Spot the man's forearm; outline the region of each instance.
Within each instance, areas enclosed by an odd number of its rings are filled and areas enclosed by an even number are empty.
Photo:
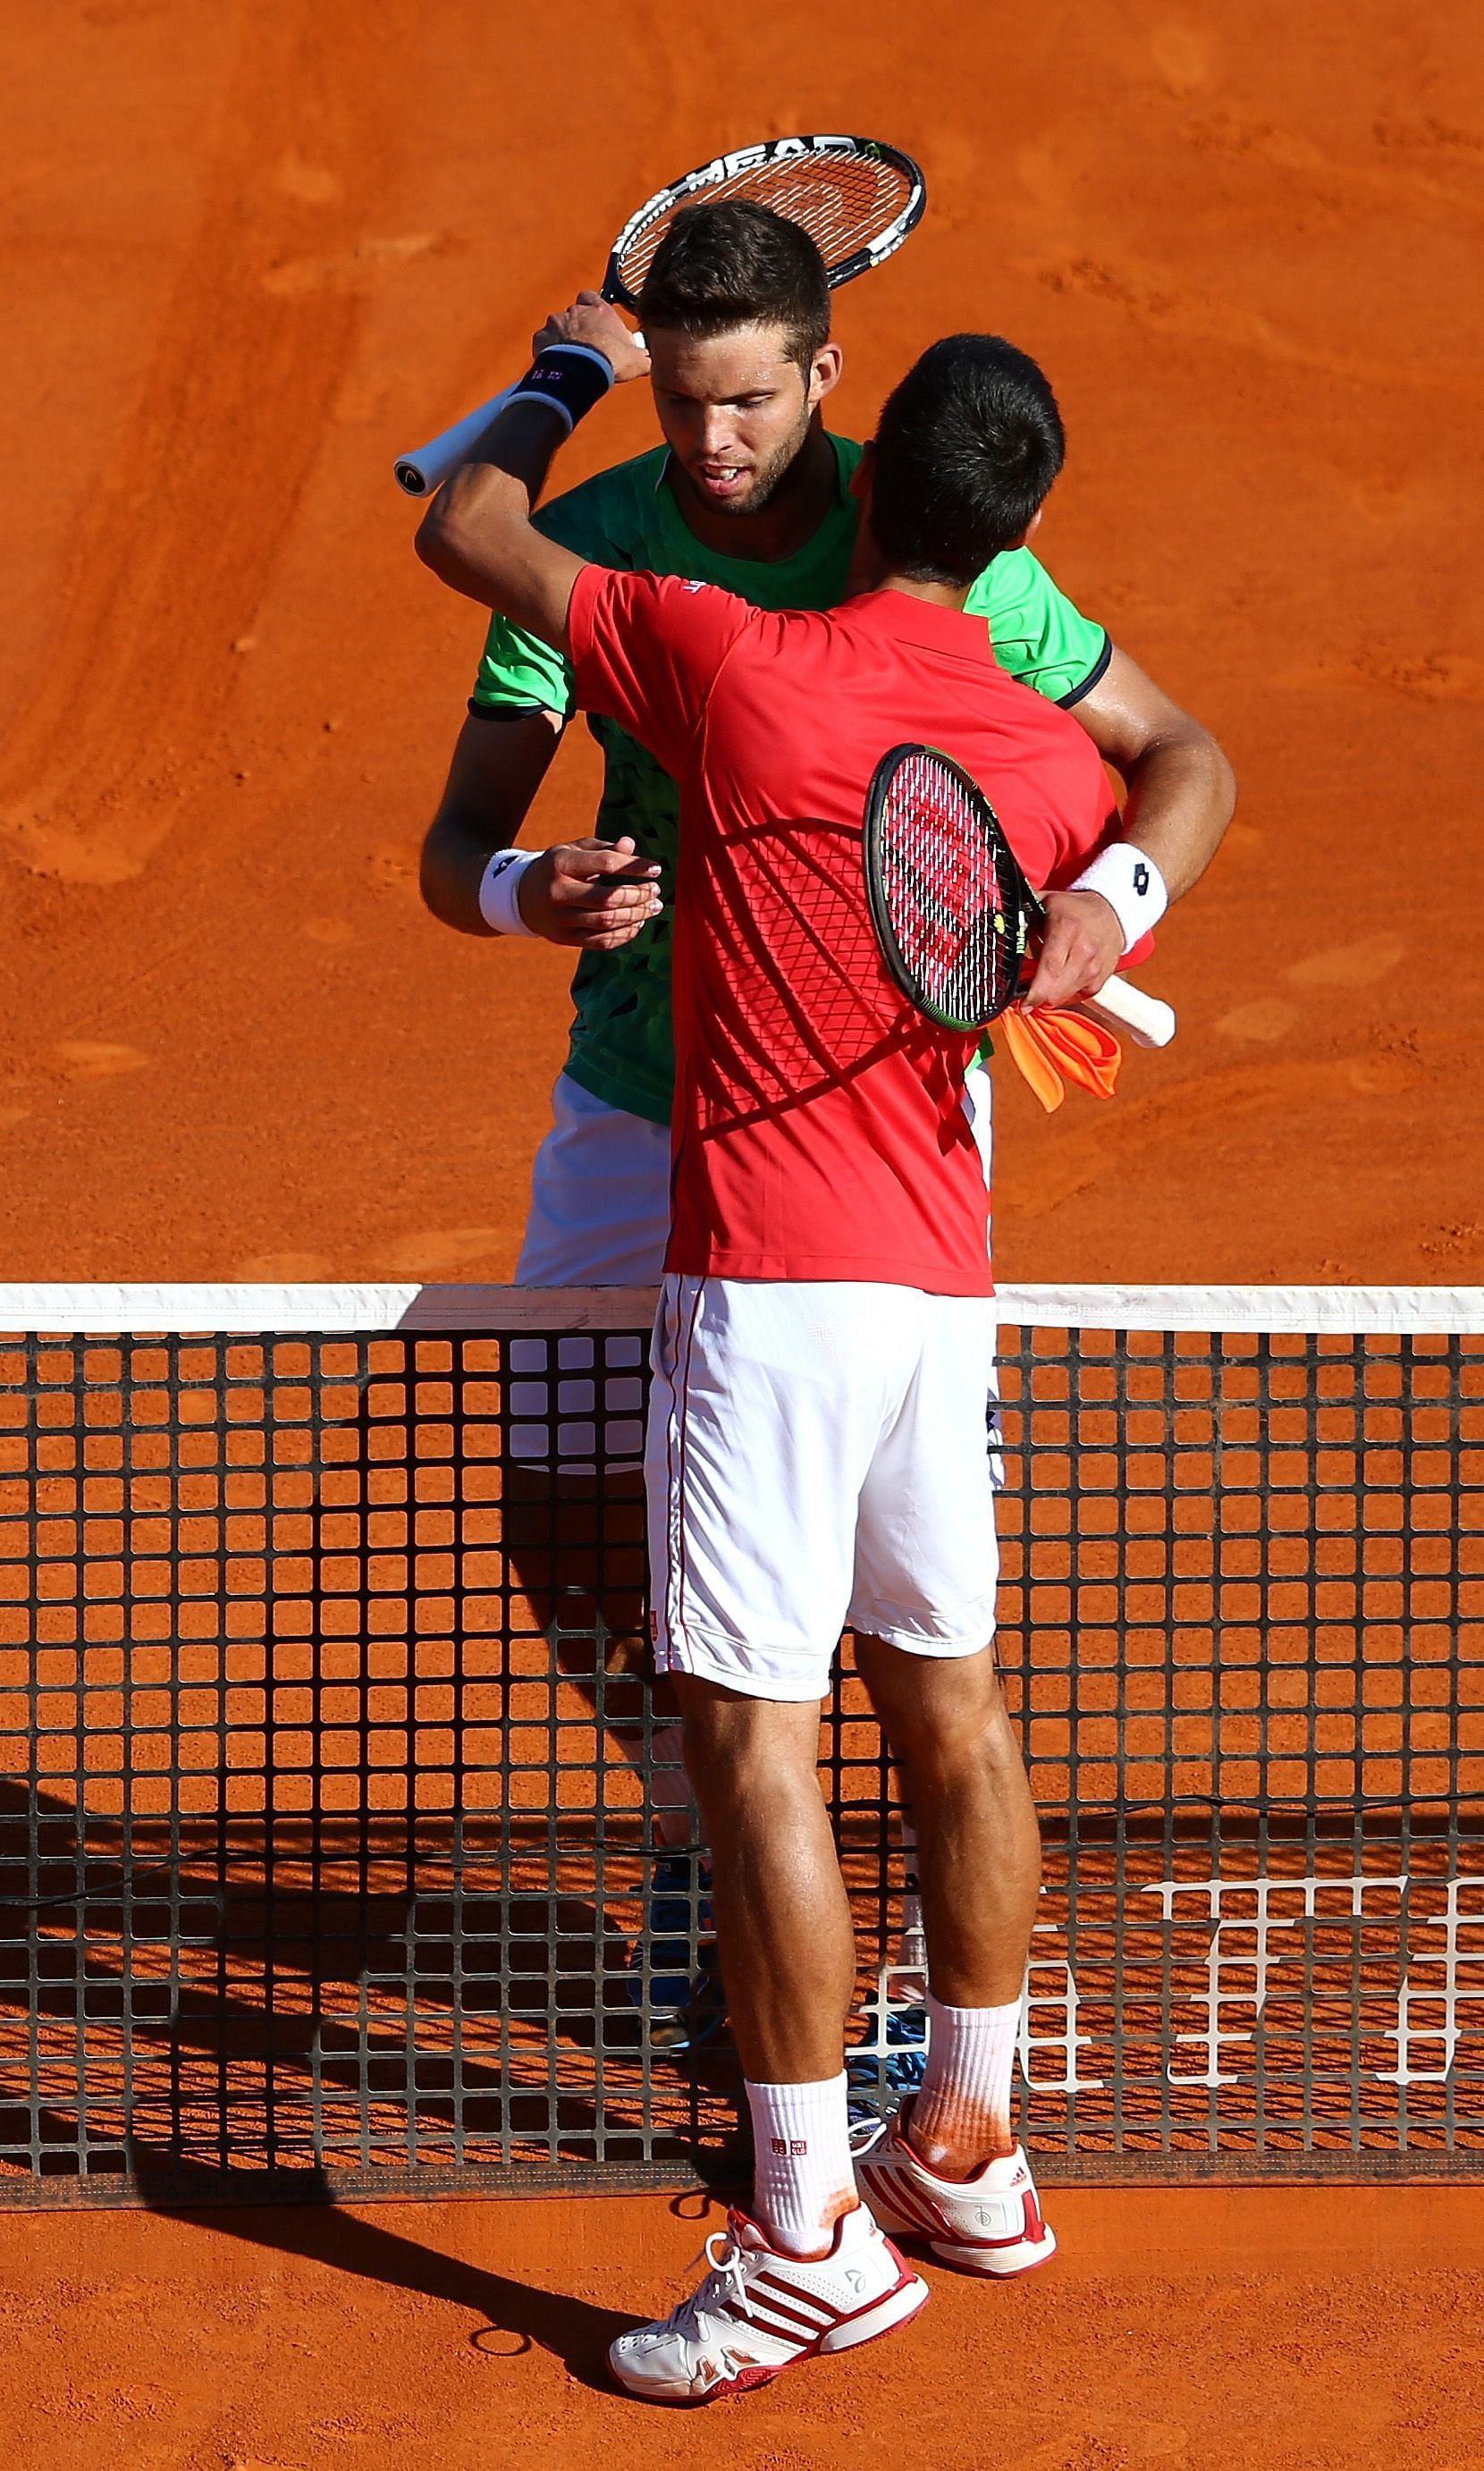
[[[487,835],[460,817],[440,815],[425,836],[420,862],[420,890],[428,909],[442,923],[463,933],[487,937],[494,931],[480,911],[480,886],[492,851]]]
[[[1182,898],[1202,876],[1218,847],[1236,804],[1236,780],[1230,765],[1213,738],[1194,725],[1190,734],[1147,746],[1128,767],[1123,836],[1137,844],[1157,864],[1171,901]]]
[[[1119,836],[1137,845],[1155,862],[1171,903],[1185,895],[1206,871],[1235,807],[1236,776],[1220,748],[1205,728],[1164,699],[1122,656],[1118,656],[1123,676],[1134,680],[1136,692],[1165,707],[1141,729],[1141,715],[1116,692],[1076,716],[1125,781],[1128,795]],[[1070,889],[1047,895],[1048,926],[1029,990],[1033,1003],[1062,1004],[1095,991],[1118,966],[1123,946],[1122,925],[1101,891]]]
[[[530,517],[566,430],[561,414],[540,402],[519,402],[502,409],[466,461],[442,485],[423,519],[414,541],[418,556],[447,585],[483,604],[513,614],[509,604],[521,599],[533,537]]]

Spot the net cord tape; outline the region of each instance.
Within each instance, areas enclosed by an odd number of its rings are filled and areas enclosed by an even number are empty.
[[[0,1284],[0,1330],[115,1333],[150,1331],[371,1333],[397,1330],[634,1329],[652,1320],[658,1290],[647,1286],[548,1289],[482,1283],[20,1283]],[[1484,1331],[1484,1288],[1465,1286],[1270,1286],[1004,1284],[997,1290],[1000,1321],[1018,1328],[1290,1333],[1472,1333]]]

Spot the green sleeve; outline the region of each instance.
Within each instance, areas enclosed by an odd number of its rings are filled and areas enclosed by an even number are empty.
[[[553,647],[496,613],[492,618],[470,699],[472,711],[499,713],[539,708],[569,719],[575,708],[572,665]]]
[[[1025,548],[1001,553],[977,579],[966,600],[966,612],[985,617],[998,662],[1011,675],[1058,704],[1071,707],[1093,689],[1106,670],[1113,647],[1105,629],[1085,617],[1058,588],[1032,553]]]

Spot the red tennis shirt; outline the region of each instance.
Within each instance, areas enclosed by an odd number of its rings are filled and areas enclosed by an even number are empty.
[[[578,704],[616,718],[679,783],[682,819],[672,955],[676,1068],[670,1270],[752,1280],[880,1282],[948,1294],[989,1294],[986,1187],[961,1099],[975,1041],[930,1024],[904,996],[882,960],[868,911],[861,853],[865,792],[887,748],[907,740],[940,746],[982,784],[1031,882],[1052,886],[1072,878],[1118,823],[1099,756],[1075,720],[998,669],[983,622],[891,589],[862,596],[829,613],[767,613],[708,584],[587,565],[576,581],[568,623]]]

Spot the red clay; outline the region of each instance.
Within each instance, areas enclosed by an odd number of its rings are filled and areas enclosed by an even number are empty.
[[[1073,455],[1043,536],[1052,571],[1231,746],[1244,803],[1217,870],[1164,932],[1153,980],[1182,1010],[1176,1047],[1129,1058],[1119,1101],[1043,1119],[1013,1083],[1003,1089],[999,1257],[1012,1278],[1452,1282],[1484,1277],[1478,1128],[1478,503],[1484,31],[1457,0],[1425,14],[1368,0],[1025,12],[992,1],[941,21],[855,0],[697,19],[670,1],[560,0],[520,22],[471,0],[65,0],[39,12],[11,3],[0,25],[0,222],[12,381],[0,394],[10,623],[0,642],[0,860],[7,998],[0,1066],[0,1278],[507,1276],[567,1011],[559,954],[457,942],[420,910],[414,861],[479,647],[479,621],[414,568],[389,460],[518,365],[532,323],[595,275],[621,216],[663,176],[738,138],[811,124],[883,129],[924,158],[933,202],[907,250],[841,298],[841,426],[860,431],[910,353],[946,327],[992,321],[1046,360],[1069,412]],[[920,2328],[708,2421],[647,2417],[584,2382],[620,2314],[664,2302],[700,2234],[654,2202],[385,2211],[373,2217],[7,2218],[0,2228],[15,2311],[0,2358],[14,2464],[315,2466],[713,2459],[790,2471],[883,2445],[954,2471],[1369,2464],[1479,2471],[1477,2200],[1438,2193],[1062,2198],[1063,2261],[1018,2290],[988,2293],[942,2274]],[[546,837],[587,828],[595,765],[575,733],[537,817]],[[638,449],[651,433],[637,388],[585,432],[567,475]]]
[[[605,2389],[605,2345],[639,2312],[667,2308],[718,2212],[678,2220],[659,2199],[218,2213],[170,2221],[121,2215],[0,2220],[8,2288],[0,2407],[13,2471],[311,2471],[348,2462],[369,2471],[476,2471],[729,2462],[738,2471],[847,2471],[881,2459],[939,2471],[1478,2471],[1484,2273],[1476,2196],[1427,2188],[1406,2196],[1356,2191],[1058,2194],[1061,2256],[1023,2281],[993,2288],[930,2265],[932,2301],[913,2327],[841,2359],[798,2366],[766,2391],[696,2413],[646,2408]]]
[[[506,1275],[567,1013],[560,955],[456,940],[419,908],[414,856],[468,689],[480,622],[414,567],[389,460],[518,362],[533,319],[594,275],[621,213],[660,176],[742,133],[811,121],[888,129],[922,153],[933,197],[924,229],[886,269],[841,295],[841,426],[867,428],[886,383],[926,337],[990,318],[1044,357],[1066,399],[1073,454],[1043,535],[1053,571],[1231,745],[1244,785],[1240,818],[1206,888],[1167,927],[1154,976],[1183,1013],[1173,1049],[1131,1056],[1115,1104],[1073,1099],[1052,1124],[1007,1086],[999,1198],[1000,1259],[1013,1277],[1449,1281],[1484,1275],[1474,1065],[1481,842],[1476,827],[1478,511],[1471,493],[1482,377],[1474,254],[1484,205],[1484,38],[1474,12],[1347,9],[1124,7],[1111,18],[978,7],[929,42],[905,41],[898,11],[831,0],[808,21],[771,0],[696,39],[684,11],[557,0],[523,47],[471,0],[244,0],[204,13],[177,0],[75,0],[6,15],[4,245],[15,375],[0,409],[12,623],[0,647],[0,848],[12,970],[0,1067],[0,1274],[8,1278]],[[574,732],[537,818],[547,835],[584,827],[594,767]],[[635,388],[582,435],[569,476],[647,441],[648,408]]]

